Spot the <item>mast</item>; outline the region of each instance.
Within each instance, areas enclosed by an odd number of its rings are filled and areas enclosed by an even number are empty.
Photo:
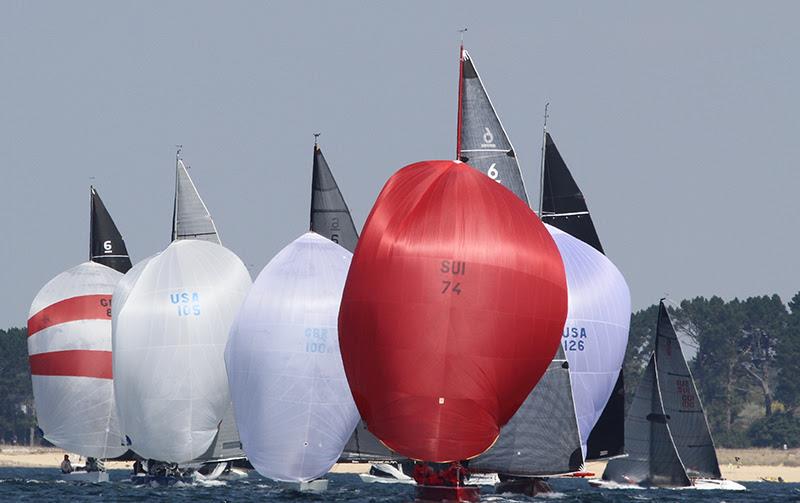
[[[176,173],[175,180],[174,200],[173,211],[172,231],[171,234],[170,242],[175,241],[177,237],[177,221],[178,207],[179,179],[178,175],[179,165],[181,158],[182,144],[176,145],[175,166]]]
[[[465,28],[458,30],[461,35],[461,40],[459,52],[459,76],[457,110],[457,125],[456,160],[460,160],[461,140],[462,118],[463,79],[464,55],[464,47],[463,42],[464,34],[467,30],[466,26]]]
[[[542,142],[540,173],[540,180],[539,203],[538,214],[540,218],[542,217],[544,193],[544,180],[545,160],[547,125],[549,102],[546,102],[544,110],[544,118]]]
[[[90,185],[90,225],[89,248],[89,261],[93,260],[93,240],[94,242],[93,235],[95,227],[95,216],[94,193],[94,189],[93,185]]]

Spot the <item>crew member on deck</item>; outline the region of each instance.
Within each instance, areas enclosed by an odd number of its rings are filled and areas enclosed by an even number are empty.
[[[68,454],[65,454],[60,466],[62,473],[66,474],[71,473],[74,471]]]

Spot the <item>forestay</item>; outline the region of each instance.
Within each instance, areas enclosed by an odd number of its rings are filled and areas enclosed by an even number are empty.
[[[138,264],[127,274],[114,293],[113,320],[113,360],[118,411],[131,448],[141,456],[168,462],[186,462],[203,454],[210,446],[230,399],[223,355],[231,324],[251,284],[249,274],[239,258],[221,245],[199,240],[174,241],[166,250]]]
[[[226,354],[227,369],[237,422],[244,449],[251,463],[263,476],[282,481],[308,481],[324,475],[338,459],[359,418],[345,375],[339,350],[337,320],[342,292],[352,254],[340,246],[310,231],[301,236],[276,255],[261,272],[246,299],[232,331]]]
[[[112,376],[111,305],[112,291],[123,275],[114,269],[92,262],[85,262],[58,275],[42,288],[31,305],[28,322],[28,348],[37,420],[46,440],[67,451],[98,458],[119,457],[125,452],[115,409]]]

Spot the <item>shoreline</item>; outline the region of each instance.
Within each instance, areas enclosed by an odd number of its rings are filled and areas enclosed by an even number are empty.
[[[785,451],[776,449],[718,449],[717,452],[723,477],[738,482],[759,482],[765,479],[776,481],[779,476],[787,483],[800,483],[800,449],[793,449]],[[47,468],[58,469],[65,453],[62,449],[51,447],[36,447],[0,445],[0,468]],[[331,473],[363,473],[369,470],[369,463],[338,463],[331,469]],[[105,467],[110,470],[132,470],[132,462],[108,461]],[[600,478],[605,467],[605,462],[588,462],[585,469]],[[69,453],[73,465],[82,465],[85,461],[81,455]]]

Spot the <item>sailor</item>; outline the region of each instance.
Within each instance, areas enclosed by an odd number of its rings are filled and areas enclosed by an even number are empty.
[[[68,454],[65,454],[60,466],[62,473],[67,474],[73,472],[74,470],[70,461],[69,456]]]
[[[85,467],[85,471],[90,472],[99,471],[96,458],[92,457],[87,457],[86,460]]]
[[[141,460],[138,459],[137,458],[133,464],[133,474],[136,475],[143,473],[145,473]]]

